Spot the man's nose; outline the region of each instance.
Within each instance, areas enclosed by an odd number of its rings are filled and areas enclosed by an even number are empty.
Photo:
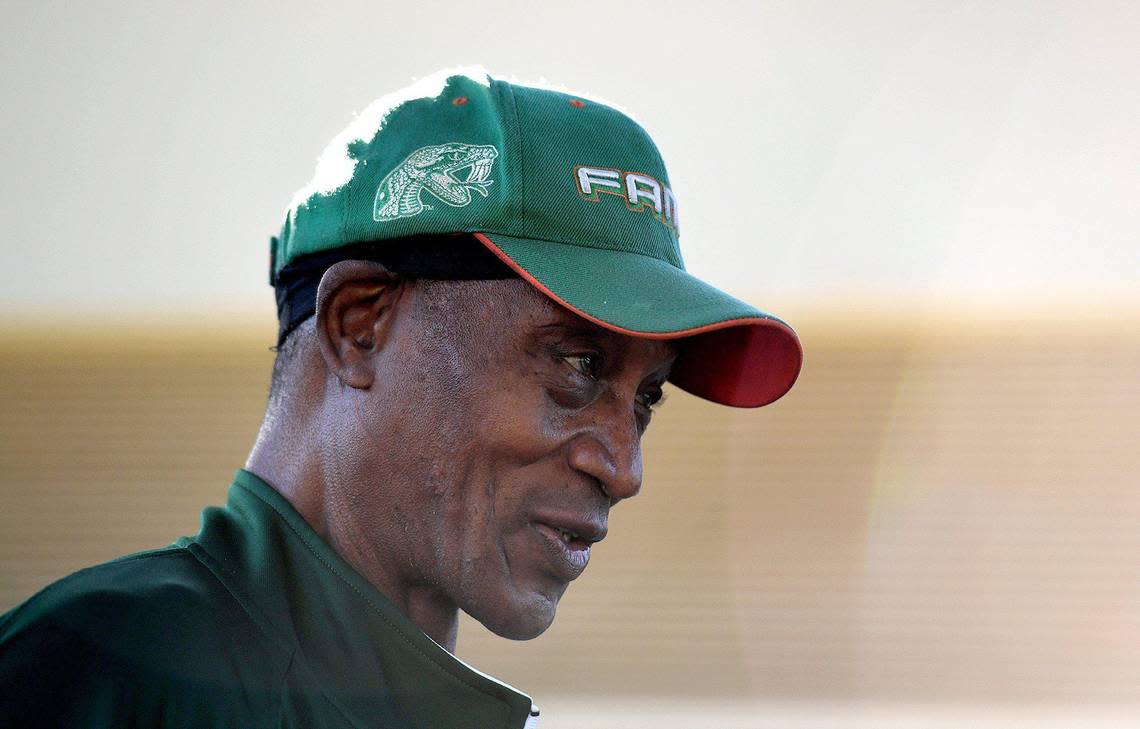
[[[636,419],[627,407],[612,406],[591,414],[590,419],[580,433],[572,440],[569,451],[569,459],[571,467],[596,479],[602,489],[613,503],[634,496],[639,492],[642,482],[643,468],[640,444],[641,434]]]

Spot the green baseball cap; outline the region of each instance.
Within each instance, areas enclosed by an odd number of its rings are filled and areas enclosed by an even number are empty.
[[[801,368],[802,350],[795,332],[783,321],[719,290],[686,272],[680,250],[678,204],[661,157],[649,135],[625,113],[586,97],[494,79],[481,70],[442,71],[372,104],[330,144],[318,163],[315,179],[295,195],[280,235],[271,240],[271,280],[296,259],[353,245],[453,233],[469,233],[517,274],[558,303],[602,327],[635,337],[684,340],[670,380],[680,388],[717,403],[752,408],[774,402],[791,388]]]

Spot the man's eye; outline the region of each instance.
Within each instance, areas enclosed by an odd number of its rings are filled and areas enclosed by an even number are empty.
[[[600,375],[601,365],[601,357],[595,354],[580,354],[576,355],[567,355],[562,358],[581,374],[592,380],[597,380]]]
[[[653,388],[638,395],[637,400],[642,406],[648,409],[654,409],[659,406],[664,401],[665,395],[663,391],[659,388]]]

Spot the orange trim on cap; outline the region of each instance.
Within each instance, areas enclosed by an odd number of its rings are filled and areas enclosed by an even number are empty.
[[[602,327],[619,333],[646,339],[663,340],[677,339],[742,325],[757,325],[773,327],[784,330],[795,339],[798,340],[793,330],[788,326],[776,320],[760,317],[745,317],[717,322],[688,329],[671,332],[647,332],[627,329],[602,320],[583,311],[558,296],[511,258],[484,234],[476,232],[472,234],[494,254],[529,283],[554,301],[578,315]]]

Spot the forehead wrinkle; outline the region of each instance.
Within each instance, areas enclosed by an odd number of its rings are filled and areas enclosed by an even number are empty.
[[[424,280],[419,282],[424,289],[420,309],[424,333],[434,340],[435,347],[447,350],[451,357],[463,356],[490,366],[502,352],[490,344],[495,340],[513,350],[527,347],[528,332],[561,331],[567,335],[585,338],[612,352],[624,355],[639,342],[647,341],[611,330],[589,321],[550,299],[522,279],[499,279],[495,280]],[[655,362],[647,371],[646,379],[658,375],[665,380],[680,350],[679,342],[654,340],[650,346],[663,348],[664,357],[660,363]]]

